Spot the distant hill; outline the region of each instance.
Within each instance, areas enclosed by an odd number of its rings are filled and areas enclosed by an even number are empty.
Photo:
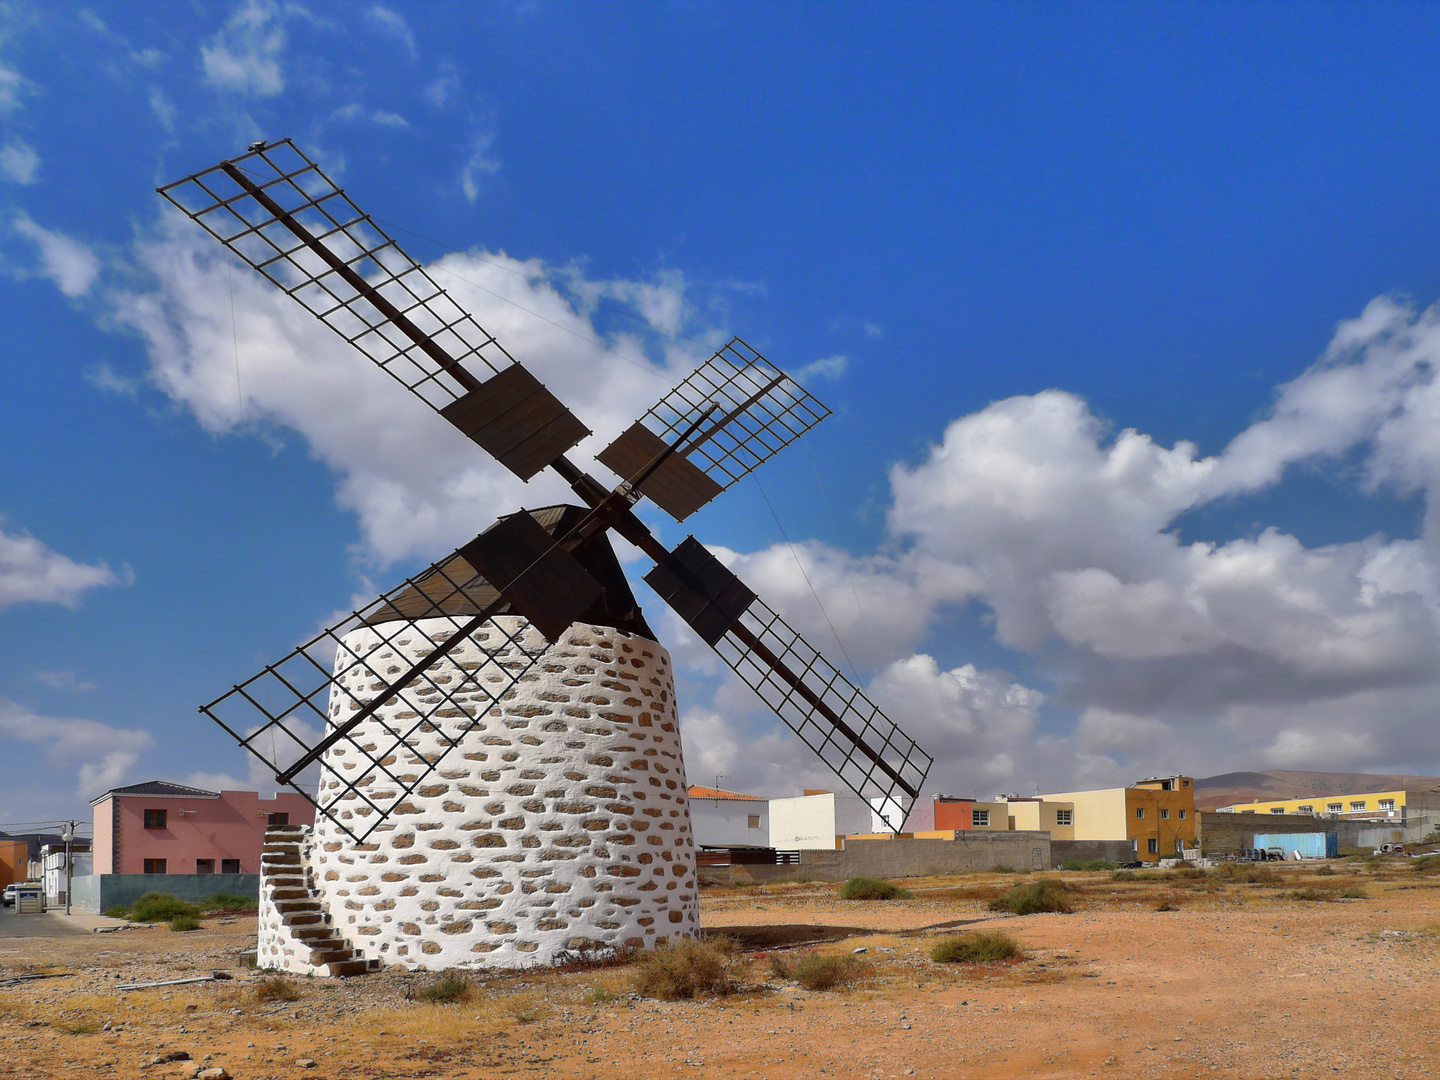
[[[1285,799],[1403,789],[1440,789],[1440,777],[1389,774],[1312,772],[1272,770],[1260,772],[1234,772],[1195,780],[1195,805],[1198,810],[1212,810],[1233,804],[1274,799]]]

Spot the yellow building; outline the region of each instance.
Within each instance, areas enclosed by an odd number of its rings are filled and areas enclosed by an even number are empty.
[[[1093,840],[1129,840],[1136,860],[1152,862],[1180,856],[1184,848],[1196,846],[1196,828],[1193,783],[1189,776],[1148,777],[1129,787],[1046,794],[1039,797],[1042,803],[1071,807],[1069,825],[1073,835],[1064,837],[1051,833],[1055,839]],[[1018,800],[1010,804],[1017,807],[1033,804],[1033,800]]]
[[[1440,791],[1396,790],[1392,791],[1334,795],[1312,796],[1294,799],[1278,799],[1239,804],[1223,808],[1222,812],[1263,814],[1376,818],[1405,818],[1407,809],[1440,809]]]
[[[1005,801],[1008,812],[1008,828],[1015,830],[1034,830],[1049,831],[1052,840],[1075,840],[1074,822],[1075,806],[1073,802],[1054,800],[1050,798],[1020,798],[1010,797]]]

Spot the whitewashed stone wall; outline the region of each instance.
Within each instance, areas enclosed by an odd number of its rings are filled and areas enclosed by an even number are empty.
[[[566,952],[614,947],[646,947],[698,933],[697,879],[670,658],[665,649],[650,639],[577,623],[497,706],[487,708],[483,693],[458,691],[432,719],[464,740],[364,844],[357,845],[320,814],[311,862],[315,884],[336,928],[360,954],[411,968],[517,967],[549,964]],[[466,669],[494,684],[511,652],[487,653],[484,629],[430,671],[442,686]],[[448,620],[427,620],[396,636],[394,623],[384,629],[406,655],[377,654],[372,663],[393,660],[396,668],[423,655],[453,630]],[[403,726],[404,703],[385,706],[355,733],[357,743],[378,742],[380,717]],[[444,748],[438,736],[421,732],[406,766]],[[366,766],[336,747],[324,764],[339,775]],[[369,627],[348,635],[344,645],[363,656],[378,638]],[[352,794],[339,802],[341,817],[366,811]],[[369,677],[355,676],[350,689],[365,701]],[[513,633],[526,626],[518,617],[498,618]],[[322,779],[322,801],[338,781]],[[332,702],[332,723],[343,719]]]
[[[303,876],[306,880],[303,887],[314,894],[312,860],[313,832],[306,830],[300,841],[301,864],[278,874],[262,865],[258,913],[257,967],[300,975],[327,975],[328,968],[310,964],[311,946],[293,933],[277,906],[277,901],[294,896],[297,890],[284,882],[293,876]]]

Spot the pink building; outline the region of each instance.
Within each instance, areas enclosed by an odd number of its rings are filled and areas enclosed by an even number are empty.
[[[110,790],[92,801],[94,874],[162,874],[259,873],[264,833],[268,824],[313,825],[314,810],[310,803],[297,793],[277,793],[273,799],[262,799],[253,791],[214,792],[158,780]]]

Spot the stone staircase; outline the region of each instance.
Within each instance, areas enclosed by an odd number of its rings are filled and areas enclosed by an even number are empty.
[[[268,889],[270,898],[284,925],[287,936],[299,945],[309,950],[308,964],[331,976],[345,977],[380,970],[380,960],[363,958],[332,926],[329,915],[307,877],[303,851],[307,828],[299,825],[276,825],[266,829],[262,854],[262,889]]]

